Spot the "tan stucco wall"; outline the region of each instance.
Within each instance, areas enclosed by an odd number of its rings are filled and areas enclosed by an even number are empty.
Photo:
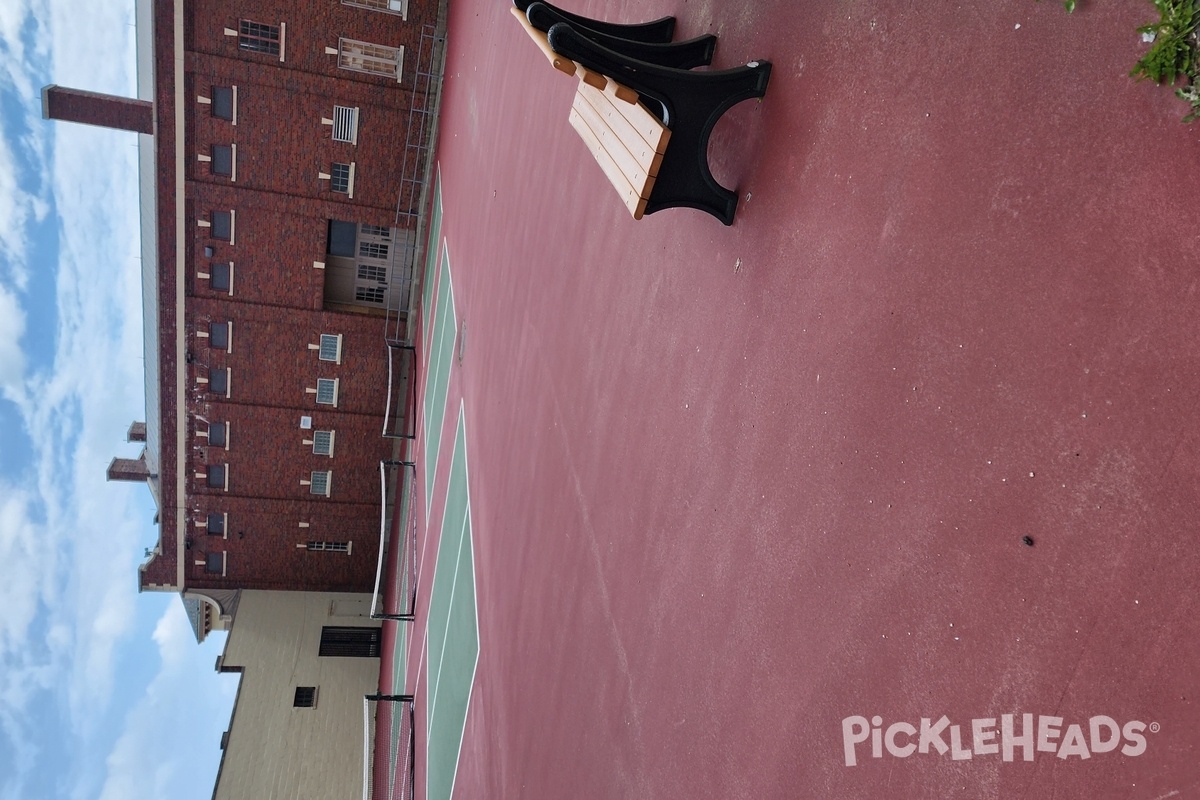
[[[370,596],[350,594],[260,591],[243,591],[222,661],[223,668],[242,667],[241,683],[214,796],[214,800],[359,800],[362,789],[363,696],[378,689],[379,658],[319,658],[318,651],[322,626],[378,626],[364,616],[337,616],[333,614],[365,613]],[[317,686],[316,708],[293,708],[296,686]]]

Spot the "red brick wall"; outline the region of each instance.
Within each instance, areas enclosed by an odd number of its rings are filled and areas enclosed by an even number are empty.
[[[146,101],[51,85],[43,89],[43,115],[48,119],[76,122],[149,134],[154,132],[154,113],[153,104]]]
[[[188,412],[186,498],[175,498],[175,156],[172,0],[158,0],[155,13],[160,315],[162,394],[162,551],[141,574],[142,584],[175,582],[175,508],[186,514],[185,585],[190,588],[237,588],[368,591],[374,579],[380,508],[378,461],[391,456],[391,440],[382,438],[387,372],[382,317],[324,310],[324,272],[312,265],[326,260],[328,220],[394,226],[405,135],[421,26],[435,21],[436,3],[411,1],[407,19],[327,0],[269,0],[252,5],[225,0],[185,6],[184,175],[186,257],[184,329],[189,356],[185,402]],[[338,46],[338,36],[406,49],[402,81],[342,70],[324,48]],[[275,56],[242,51],[224,29],[237,29],[241,16],[266,24],[286,23],[283,63]],[[334,104],[360,108],[357,145],[335,142],[322,118],[332,118]],[[212,97],[212,87],[237,85],[237,124],[215,117],[198,96]],[[197,159],[215,144],[236,144],[236,180],[212,174],[210,164]],[[335,430],[335,457],[315,456],[298,424],[302,415],[312,416],[314,430]],[[215,210],[235,211],[234,242],[218,241],[196,223]],[[355,163],[354,196],[333,192],[317,173],[329,173],[334,162]],[[233,296],[196,277],[213,262],[234,262]],[[214,349],[198,333],[212,321],[233,321],[232,352]],[[343,334],[342,364],[320,362],[314,349],[322,333]],[[215,396],[196,381],[214,367],[230,368],[231,397]],[[331,497],[318,497],[299,482],[318,469],[332,469]],[[210,536],[194,524],[212,512],[229,513],[229,537]],[[202,420],[229,423],[229,449],[207,446]],[[315,404],[316,378],[339,379],[337,408]],[[208,488],[201,475],[208,464],[228,465],[229,491]],[[312,541],[353,541],[352,554],[307,551],[295,546]],[[202,563],[209,552],[227,553],[226,577],[206,573]]]

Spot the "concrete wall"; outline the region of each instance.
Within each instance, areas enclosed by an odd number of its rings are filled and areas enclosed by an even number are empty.
[[[221,665],[222,671],[241,671],[240,684],[213,800],[359,800],[362,788],[363,727],[363,695],[377,690],[379,658],[324,658],[317,656],[322,626],[378,626],[366,617],[331,615],[368,607],[368,595],[306,592],[271,592],[243,590]],[[294,708],[293,703],[297,686],[317,687],[315,708]]]

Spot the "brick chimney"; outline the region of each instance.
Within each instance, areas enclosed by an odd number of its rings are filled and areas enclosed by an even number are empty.
[[[154,133],[154,108],[152,102],[136,99],[50,85],[42,90],[43,117],[47,119],[69,121],[148,134]]]
[[[139,442],[143,443],[147,441],[146,422],[134,422],[129,429],[127,436],[129,442]]]
[[[144,456],[137,459],[114,458],[107,470],[107,481],[147,481],[150,474]]]

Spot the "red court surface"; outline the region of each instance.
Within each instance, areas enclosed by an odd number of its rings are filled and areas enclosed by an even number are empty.
[[[1185,106],[1169,93],[1125,76],[1144,48],[1133,29],[1153,16],[1151,3],[1088,3],[1069,16],[1057,2],[577,2],[569,9],[619,22],[677,14],[681,37],[718,33],[717,67],[768,58],[775,69],[764,101],[737,106],[713,137],[714,173],[743,197],[733,228],[695,210],[668,210],[633,223],[566,120],[575,81],[553,71],[498,1],[452,1],[438,155],[458,317],[468,332],[452,374],[445,428],[452,439],[460,397],[466,410],[481,649],[454,792],[457,798],[1117,798],[1132,800],[1200,797],[1200,604],[1197,600],[1200,359],[1197,319],[1200,126],[1179,125]],[[847,767],[842,720],[879,715],[883,723],[959,725],[959,752],[873,756],[869,737]],[[994,753],[1003,714],[1062,717],[1050,751]],[[1089,720],[1103,715],[1128,729],[1109,753],[1107,727],[1092,741]],[[423,561],[421,593],[427,599],[431,568]],[[418,737],[418,797],[424,792]]]

